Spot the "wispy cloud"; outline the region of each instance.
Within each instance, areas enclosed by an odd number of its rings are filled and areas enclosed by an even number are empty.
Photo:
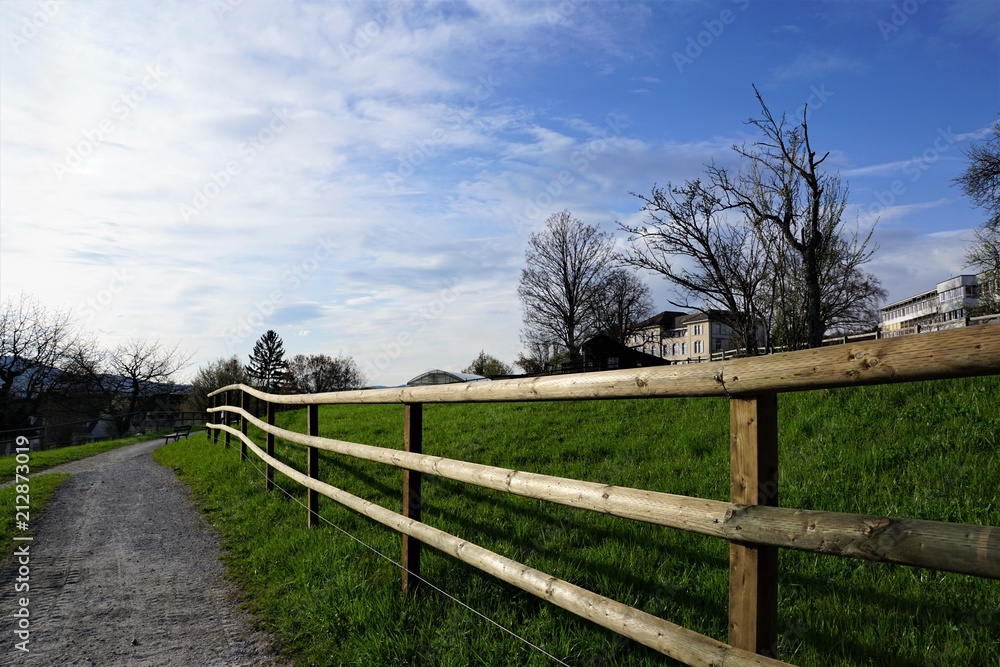
[[[288,352],[344,351],[367,361],[389,353],[403,331],[413,336],[384,373],[393,382],[433,364],[460,368],[482,348],[510,362],[519,350],[520,308],[515,291],[527,238],[552,212],[566,208],[609,231],[639,210],[630,192],[700,176],[709,161],[737,168],[730,146],[750,136],[740,122],[753,108],[749,70],[772,72],[777,97],[800,94],[798,83],[840,74],[863,86],[872,51],[828,42],[807,11],[761,7],[762,34],[816,38],[814,50],[792,57],[786,47],[760,51],[742,22],[726,29],[699,64],[705,76],[675,78],[671,52],[718,19],[704,5],[564,2],[239,3],[133,2],[65,2],[25,43],[11,41],[39,4],[0,1],[0,173],[3,291],[25,289],[54,306],[76,307],[106,290],[119,269],[129,276],[91,325],[110,340],[155,331],[198,350],[199,361],[246,350],[267,326],[298,342]],[[851,129],[817,123],[817,132],[831,132],[830,146],[851,178],[895,176],[926,148],[926,133],[911,144],[853,121],[854,93],[831,87],[835,94],[822,114]],[[943,204],[928,210],[932,177],[928,171],[917,188],[885,210],[883,218],[903,225],[925,212],[954,212]],[[940,114],[957,127],[980,128],[991,116],[951,120],[969,104],[949,99]],[[954,136],[981,141],[989,127]],[[956,25],[975,26],[975,17],[955,14]]]
[[[865,71],[871,66],[859,59],[847,57],[824,51],[811,51],[800,55],[791,62],[774,70],[772,74],[772,83],[782,83],[792,81],[815,81],[834,73],[856,73]]]

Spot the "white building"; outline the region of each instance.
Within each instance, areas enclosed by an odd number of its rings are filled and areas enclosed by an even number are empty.
[[[734,333],[730,326],[722,321],[722,312],[710,310],[691,314],[673,311],[665,311],[639,324],[626,342],[633,349],[677,363],[709,360],[712,354],[729,350],[736,346]]]
[[[963,274],[937,284],[936,289],[927,291],[888,305],[880,309],[880,322],[879,329],[882,337],[891,337],[915,333],[924,330],[937,330],[963,326],[970,310],[979,305],[980,285],[977,275]]]

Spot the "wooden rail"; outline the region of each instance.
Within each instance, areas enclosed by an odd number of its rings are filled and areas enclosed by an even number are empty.
[[[848,343],[838,346],[714,363],[463,384],[303,395],[272,395],[238,384],[213,391],[213,419],[208,428],[239,438],[243,455],[248,447],[266,463],[269,489],[276,469],[309,489],[309,521],[316,523],[319,493],[370,517],[403,534],[404,589],[412,589],[419,574],[419,544],[426,544],[579,615],[690,665],[785,665],[765,655],[777,641],[777,552],[782,548],[914,566],[1000,579],[1000,527],[783,508],[778,506],[777,445],[777,393],[788,391],[1000,374],[1000,324],[907,337]],[[731,403],[731,503],[529,473],[422,454],[422,405],[430,403],[641,398],[728,395]],[[555,578],[420,522],[420,475],[425,473],[496,490],[730,540],[730,599],[729,644],[722,643]],[[318,404],[402,403],[406,406],[403,451],[318,437]],[[316,452],[321,449],[404,469],[403,514],[394,513],[318,480]],[[276,404],[309,406],[308,435],[274,426]],[[303,474],[273,457],[274,437],[308,447],[308,472]],[[248,395],[265,402],[267,421],[263,421],[246,410]],[[248,422],[266,432],[266,452],[245,435]],[[240,430],[224,424],[223,412],[240,417]],[[229,392],[241,391],[240,408],[229,404]]]

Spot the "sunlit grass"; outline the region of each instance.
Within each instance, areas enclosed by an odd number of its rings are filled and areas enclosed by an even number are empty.
[[[165,429],[154,433],[140,434],[120,439],[102,441],[41,451],[30,451],[30,468],[32,473],[37,473],[52,467],[130,445],[162,438],[164,433],[172,432],[172,429]],[[17,463],[15,454],[0,457],[0,484],[7,482],[12,480]]]
[[[25,543],[13,541],[15,536],[31,536],[47,504],[57,489],[70,476],[66,474],[51,474],[36,478],[29,476],[27,482],[0,489],[0,542],[3,546],[0,558],[0,566],[4,565],[18,547]],[[17,529],[17,522],[23,520],[18,515],[19,507],[23,506],[26,494],[28,498],[28,531]]]
[[[409,598],[400,594],[398,569],[366,547],[330,527],[307,529],[305,509],[279,492],[265,493],[258,460],[240,464],[237,440],[228,451],[202,435],[160,449],[156,455],[191,484],[224,538],[230,574],[243,585],[264,625],[281,637],[289,654],[305,665],[550,665],[552,660],[431,590]],[[779,397],[781,504],[785,506],[998,525],[1000,377],[788,394]],[[535,472],[721,500],[729,499],[728,405],[725,399],[653,400],[424,406],[424,453]],[[724,641],[727,627],[728,545],[723,541],[504,494],[424,475],[423,521],[584,587]],[[1000,655],[1000,584],[961,575],[782,550],[780,565],[780,658],[801,665],[988,665]],[[664,657],[529,596],[430,549],[425,548],[421,571],[428,579],[543,649],[573,665],[671,665]],[[386,447],[402,446],[402,406],[323,406],[320,435]],[[395,511],[400,511],[401,470],[322,452],[322,479]],[[321,497],[321,515],[395,561],[400,557],[399,535]],[[302,471],[305,467],[305,450],[279,441],[275,453]],[[279,413],[278,424],[304,433],[305,411]],[[275,480],[302,503],[306,492],[278,473]]]

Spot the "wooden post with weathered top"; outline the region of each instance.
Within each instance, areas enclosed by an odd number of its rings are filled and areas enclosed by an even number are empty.
[[[246,392],[241,389],[240,392],[240,407],[245,411],[249,411],[250,396]],[[241,461],[247,461],[247,447],[245,441],[241,439],[240,454]],[[241,433],[246,436],[248,428],[248,420],[246,416],[241,416]]]
[[[308,526],[319,526],[319,492],[310,488],[307,492]],[[307,409],[307,427],[308,435],[319,436],[319,406],[315,404],[308,404]],[[307,447],[307,473],[310,478],[318,479],[318,449],[314,447]]]
[[[273,426],[275,422],[275,412],[276,404],[267,400],[266,405],[266,421],[269,426]],[[265,486],[266,490],[271,490],[274,486],[274,469],[270,464],[266,464],[266,482]],[[266,455],[274,457],[274,433],[268,432],[266,436]]]
[[[231,392],[227,390],[228,391],[223,392],[224,401],[223,405],[228,407],[231,403]],[[229,431],[226,431],[224,437],[224,446],[228,449],[231,445],[231,435]],[[223,423],[227,426],[229,426],[230,420],[229,413],[225,411],[222,415]]]
[[[212,412],[210,417],[213,424],[219,424],[219,412]],[[211,437],[214,445],[218,443],[218,429],[212,429]],[[216,394],[212,396],[212,407],[217,408],[220,402],[219,395]]]
[[[405,593],[414,590],[418,582],[420,570],[420,553],[421,543],[413,537],[403,534],[402,539],[402,587]],[[417,521],[421,520],[421,472],[403,469],[403,516]],[[404,452],[422,453],[422,404],[406,404],[404,419]]]
[[[728,643],[737,648],[771,656],[776,652],[777,628],[778,548],[774,546],[749,545],[733,541],[730,545],[730,578]],[[777,395],[769,392],[747,397],[731,397],[731,501],[738,504],[778,506],[777,410]]]

